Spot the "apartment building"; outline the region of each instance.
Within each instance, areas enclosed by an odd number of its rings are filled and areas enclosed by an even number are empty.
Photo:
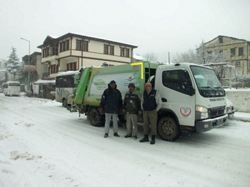
[[[50,77],[55,77],[58,72],[78,70],[82,67],[93,66],[101,66],[104,62],[110,65],[114,65],[125,64],[133,62],[133,50],[138,47],[133,45],[118,42],[94,37],[71,33],[64,34],[66,35],[58,37],[47,36],[42,45],[37,47],[41,49],[42,53],[41,64],[48,64],[48,73]]]
[[[47,73],[48,65],[46,64],[42,64],[41,61],[41,52],[35,52],[30,55],[30,59],[29,60],[29,55],[26,55],[22,57],[22,61],[24,62],[24,70],[25,74],[28,74],[28,69],[30,72],[30,76],[31,82],[34,81],[35,81],[44,77],[48,77],[48,71]],[[30,66],[29,64],[30,62]]]
[[[249,61],[250,55],[250,41],[245,40],[232,37],[225,36],[219,35],[219,36],[205,43],[204,46],[197,49],[197,53],[201,54],[203,49],[207,50],[204,52],[208,55],[219,54],[224,54],[225,59],[224,61],[229,65],[231,65],[235,67],[238,73],[242,75],[246,75],[250,73],[250,59]]]

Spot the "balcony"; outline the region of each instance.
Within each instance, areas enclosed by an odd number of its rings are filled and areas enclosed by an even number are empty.
[[[48,61],[56,61],[58,59],[58,55],[49,55],[51,56],[43,57],[42,56],[41,62],[44,63]]]
[[[28,72],[28,71],[32,72],[36,72],[36,66],[32,65],[24,65],[24,72]]]

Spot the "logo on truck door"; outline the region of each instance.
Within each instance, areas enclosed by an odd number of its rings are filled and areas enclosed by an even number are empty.
[[[183,117],[189,117],[191,113],[191,107],[187,106],[181,106],[180,108],[180,112]]]

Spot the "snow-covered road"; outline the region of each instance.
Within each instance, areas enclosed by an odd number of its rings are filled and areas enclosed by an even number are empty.
[[[180,186],[215,187],[248,187],[250,183],[250,122],[231,120],[223,127],[200,134],[182,134],[181,138],[175,142],[167,142],[157,138],[155,145],[138,142],[142,135],[142,126],[139,127],[139,140],[124,139],[126,132],[123,127],[119,127],[120,138],[114,137],[111,129],[109,138],[103,138],[104,132],[103,127],[92,127],[85,116],[78,117],[78,113],[70,113],[58,103],[52,100],[37,98],[30,98],[23,95],[19,97],[6,97],[0,93],[0,187],[49,186],[61,187],[76,186],[92,187],[101,186],[109,187],[114,186],[169,186],[176,187]]]

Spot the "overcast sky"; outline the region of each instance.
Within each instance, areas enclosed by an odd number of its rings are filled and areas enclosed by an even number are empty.
[[[36,47],[43,43],[47,35],[60,36],[69,32],[121,42],[138,46],[134,53],[144,56],[147,53],[154,53],[158,58],[158,60],[168,60],[168,52],[170,52],[171,60],[174,55],[188,51],[190,49],[195,49],[202,41],[207,42],[220,35],[230,36],[250,41],[250,0],[126,0],[122,1],[118,0],[42,0],[1,0],[0,5],[0,59],[7,59],[11,52],[11,46],[16,48],[17,54],[20,59],[29,52],[28,47],[28,42],[20,39],[22,37],[31,41],[31,47],[30,53],[37,51],[42,52]]]

